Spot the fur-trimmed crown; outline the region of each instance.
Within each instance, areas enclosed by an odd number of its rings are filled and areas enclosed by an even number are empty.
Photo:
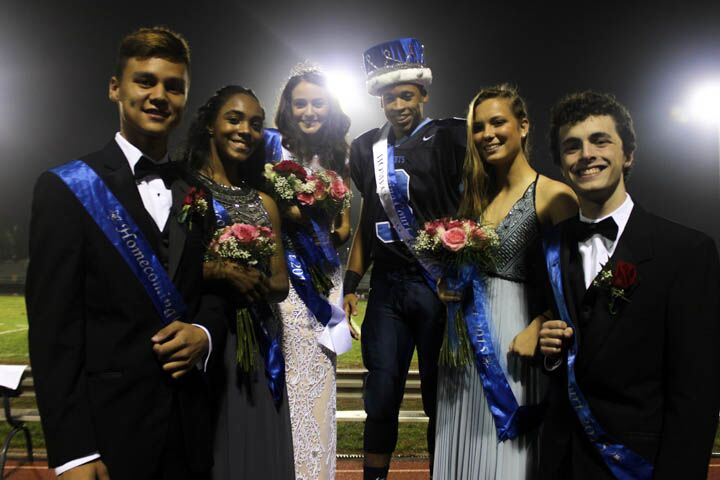
[[[377,97],[380,90],[388,86],[401,83],[412,83],[420,85],[426,88],[432,83],[432,71],[424,65],[424,47],[419,40],[412,38],[402,38],[376,45],[366,50],[363,58],[367,78],[366,82],[368,93]]]

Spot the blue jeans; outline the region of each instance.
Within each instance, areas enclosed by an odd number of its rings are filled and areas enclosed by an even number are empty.
[[[364,451],[371,453],[388,454],[393,452],[396,446],[398,434],[398,417],[408,371],[414,349],[417,345],[423,407],[429,419],[427,434],[428,448],[431,459],[434,451],[438,358],[444,332],[444,306],[427,283],[417,265],[391,270],[375,264],[371,277],[369,298],[362,328],[362,354],[364,364],[368,371],[364,386],[364,403],[367,416],[364,434]]]

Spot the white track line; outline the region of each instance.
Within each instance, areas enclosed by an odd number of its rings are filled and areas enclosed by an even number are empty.
[[[0,335],[3,335],[7,334],[20,332],[29,330],[28,329],[28,327],[23,327],[23,328],[12,330],[11,330],[0,332]]]

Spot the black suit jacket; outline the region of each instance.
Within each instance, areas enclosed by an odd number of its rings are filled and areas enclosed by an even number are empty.
[[[610,436],[654,464],[655,479],[705,479],[720,409],[720,302],[720,265],[714,242],[706,235],[648,213],[635,205],[610,263],[620,260],[635,264],[639,275],[636,285],[629,292],[629,302],[617,301],[617,314],[609,313],[609,291],[592,286],[585,293],[580,255],[567,223],[563,225],[561,263],[566,300],[575,325],[579,348],[575,369],[578,383],[595,417]],[[566,370],[564,366],[551,376],[550,404],[541,439],[541,463],[544,479],[574,478],[579,479],[614,478],[584,434],[568,400]]]
[[[30,233],[30,257],[26,296],[29,324],[30,355],[50,466],[57,466],[98,451],[114,480],[148,478],[157,471],[171,419],[180,420],[190,467],[199,471],[209,469],[212,463],[207,391],[201,372],[193,370],[180,380],[174,380],[164,372],[152,349],[151,338],[163,325],[147,293],[121,257],[67,186],[54,173],[44,172],[35,186]],[[214,220],[211,210],[191,227],[177,222],[177,215],[189,186],[187,178],[176,180],[171,187],[173,204],[168,220],[169,237],[168,272],[189,308],[186,321],[207,326],[214,341],[224,342],[224,317],[220,300],[202,291],[202,264],[205,245]],[[114,140],[103,149],[82,158],[102,179],[134,219],[156,252],[159,239],[153,221],[144,207],[127,160]]]

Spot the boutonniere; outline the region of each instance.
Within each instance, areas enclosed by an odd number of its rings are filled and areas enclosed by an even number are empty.
[[[204,216],[208,210],[208,204],[205,191],[203,189],[195,187],[191,187],[188,192],[183,201],[183,205],[178,216],[178,222],[183,223],[188,222],[188,228],[192,228],[192,217],[196,215]]]
[[[616,302],[622,300],[629,303],[630,301],[628,297],[630,292],[638,284],[638,274],[636,265],[632,263],[618,260],[613,268],[606,264],[602,269],[598,275],[593,281],[593,286],[608,290],[610,299],[608,304],[609,312],[613,315],[617,313]]]

